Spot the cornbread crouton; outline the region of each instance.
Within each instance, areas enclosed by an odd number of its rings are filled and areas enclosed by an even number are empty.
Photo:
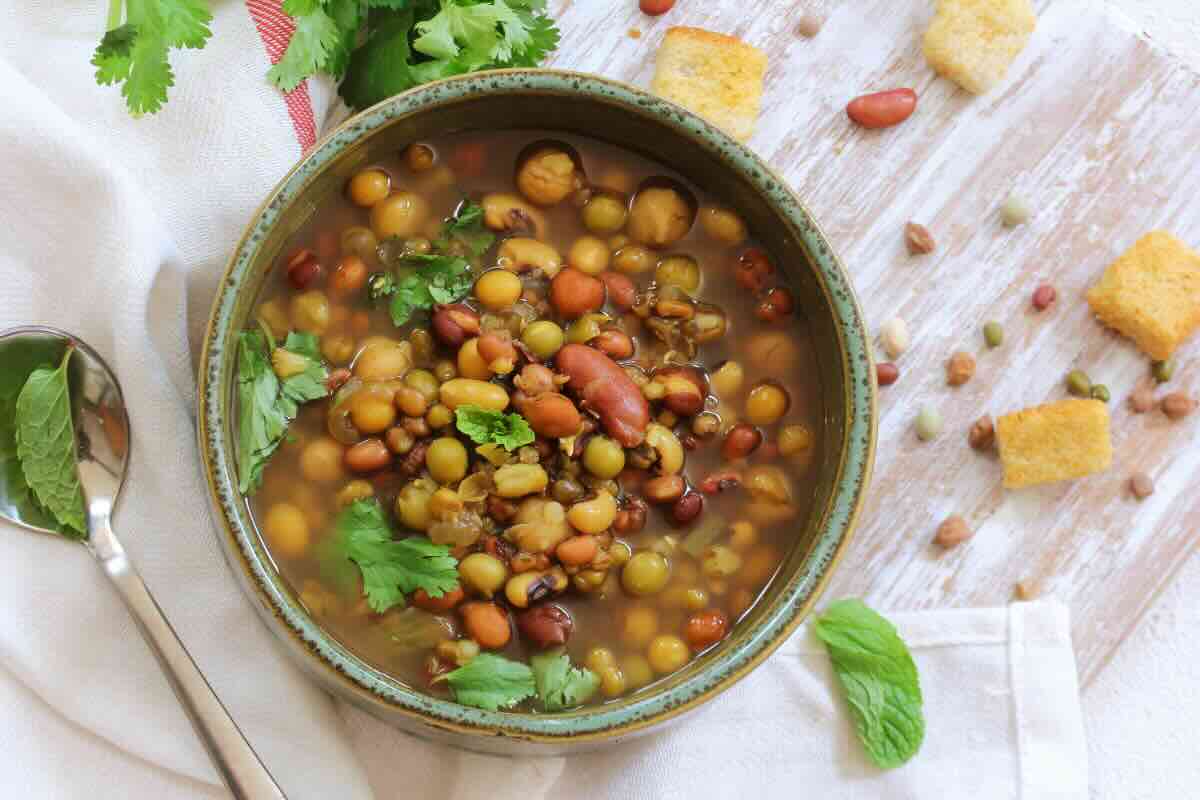
[[[752,135],[759,111],[767,60],[765,53],[733,37],[692,27],[674,27],[668,30],[658,51],[655,74],[651,87],[654,92],[666,99],[679,104],[717,125],[738,140],[745,141]]]
[[[1024,409],[1001,417],[996,421],[995,432],[1004,472],[1004,486],[1011,489],[1077,478],[1107,469],[1111,465],[1113,453],[1109,429],[1109,413],[1106,405],[1098,400],[1086,399],[1066,399],[1057,402]]]
[[[973,94],[984,94],[1002,80],[1010,65],[1024,48],[1035,28],[1037,19],[1030,0],[938,0],[936,14],[924,37],[924,53],[927,61],[934,70]]]
[[[1088,292],[1087,298],[1092,310],[1100,320],[1131,339],[1151,358],[1165,361],[1200,325],[1200,255],[1166,231],[1152,231],[1140,239],[1108,267],[1102,277]]]

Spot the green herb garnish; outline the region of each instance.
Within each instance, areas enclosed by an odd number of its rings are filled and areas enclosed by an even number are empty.
[[[394,540],[382,507],[376,499],[357,500],[339,514],[336,522],[334,550],[357,565],[362,575],[364,592],[372,609],[379,614],[404,602],[404,595],[422,588],[432,599],[458,587],[457,560],[451,555],[448,547],[435,544],[422,537]]]
[[[267,336],[260,331],[246,331],[239,335],[238,395],[240,407],[239,444],[239,489],[245,494],[251,494],[261,483],[263,468],[283,440],[288,425],[295,416],[300,404],[326,396],[328,392],[325,383],[329,371],[320,361],[316,337],[310,334],[290,333],[283,347],[270,349]]]
[[[484,212],[481,205],[472,201],[467,201],[461,205],[453,217],[447,219],[439,236],[433,243],[434,248],[444,252],[449,252],[459,245],[474,258],[479,258],[491,247],[495,240],[495,235],[483,225]]]
[[[99,85],[123,84],[121,91],[130,112],[135,115],[156,112],[167,99],[167,91],[175,82],[168,58],[169,50],[175,48],[202,49],[211,35],[210,24],[212,16],[204,0],[110,0],[107,31],[95,51],[91,62],[96,68],[95,79]]]
[[[510,707],[535,694],[536,690],[534,674],[529,666],[489,653],[484,653],[477,656],[465,665],[446,674],[445,678],[453,691],[455,699],[462,704],[493,711]]]
[[[815,620],[815,633],[825,644],[855,723],[857,734],[871,760],[880,768],[889,769],[902,765],[916,754],[924,738],[925,724],[922,712],[922,697],[917,670],[907,647],[892,624],[857,599],[848,599],[834,602]]]
[[[68,346],[57,368],[48,366],[32,371],[17,398],[15,409],[15,437],[18,457],[25,481],[36,499],[62,526],[64,534],[73,538],[84,538],[87,534],[83,495],[78,475],[75,431],[73,423],[68,380],[68,366],[75,347]]]
[[[497,443],[510,452],[518,448],[532,443],[535,439],[535,435],[528,423],[520,414],[487,410],[473,405],[462,405],[455,410],[456,428],[477,444]]]
[[[375,303],[390,297],[389,312],[394,324],[398,327],[407,323],[415,311],[431,309],[435,304],[452,303],[462,298],[469,292],[474,280],[468,262],[461,257],[444,255],[408,255],[403,257],[402,263],[418,267],[416,271],[399,281],[378,277],[368,283],[369,298]]]
[[[590,669],[572,667],[569,657],[561,651],[552,651],[533,655],[530,659],[538,697],[546,711],[559,711],[583,704],[595,693],[600,683],[600,678]]]

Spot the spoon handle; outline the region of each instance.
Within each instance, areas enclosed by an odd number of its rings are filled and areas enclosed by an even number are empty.
[[[287,800],[285,796],[218,698],[186,650],[117,540],[106,520],[99,526],[93,525],[90,534],[91,549],[116,587],[163,671],[226,786],[237,800]]]

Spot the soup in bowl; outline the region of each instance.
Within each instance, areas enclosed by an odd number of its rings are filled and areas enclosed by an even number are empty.
[[[556,749],[638,730],[694,705],[743,674],[799,623],[847,535],[868,472],[873,434],[873,389],[860,318],[835,259],[794,198],[748,153],[697,119],[625,87],[563,73],[515,73],[459,80],[422,89],[367,112],[330,137],[278,191],[234,260],[206,349],[202,442],[236,566],[309,668],[378,714],[485,749],[496,732]]]

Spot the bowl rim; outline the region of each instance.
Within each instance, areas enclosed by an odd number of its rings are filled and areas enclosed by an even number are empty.
[[[878,420],[869,335],[849,277],[823,232],[789,184],[748,148],[693,113],[630,84],[587,73],[554,69],[513,69],[467,74],[415,87],[356,114],[322,137],[278,182],[249,220],[222,273],[206,327],[199,365],[197,432],[205,481],[227,560],[240,583],[272,631],[297,653],[303,667],[328,687],[343,691],[369,711],[408,728],[474,737],[500,737],[554,744],[607,740],[645,730],[694,709],[748,675],[798,628],[817,601],[850,542],[872,473]],[[426,112],[429,108],[461,101],[478,92],[569,94],[620,107],[670,128],[673,135],[689,137],[730,164],[791,226],[804,245],[816,281],[833,313],[839,358],[843,364],[846,420],[831,490],[812,549],[754,629],[682,680],[670,679],[664,688],[614,704],[553,714],[482,710],[414,691],[358,657],[310,617],[284,583],[261,542],[238,490],[233,455],[226,447],[220,397],[232,388],[219,380],[223,363],[232,356],[225,349],[237,296],[265,233],[328,164],[369,133],[390,126],[397,118]]]

